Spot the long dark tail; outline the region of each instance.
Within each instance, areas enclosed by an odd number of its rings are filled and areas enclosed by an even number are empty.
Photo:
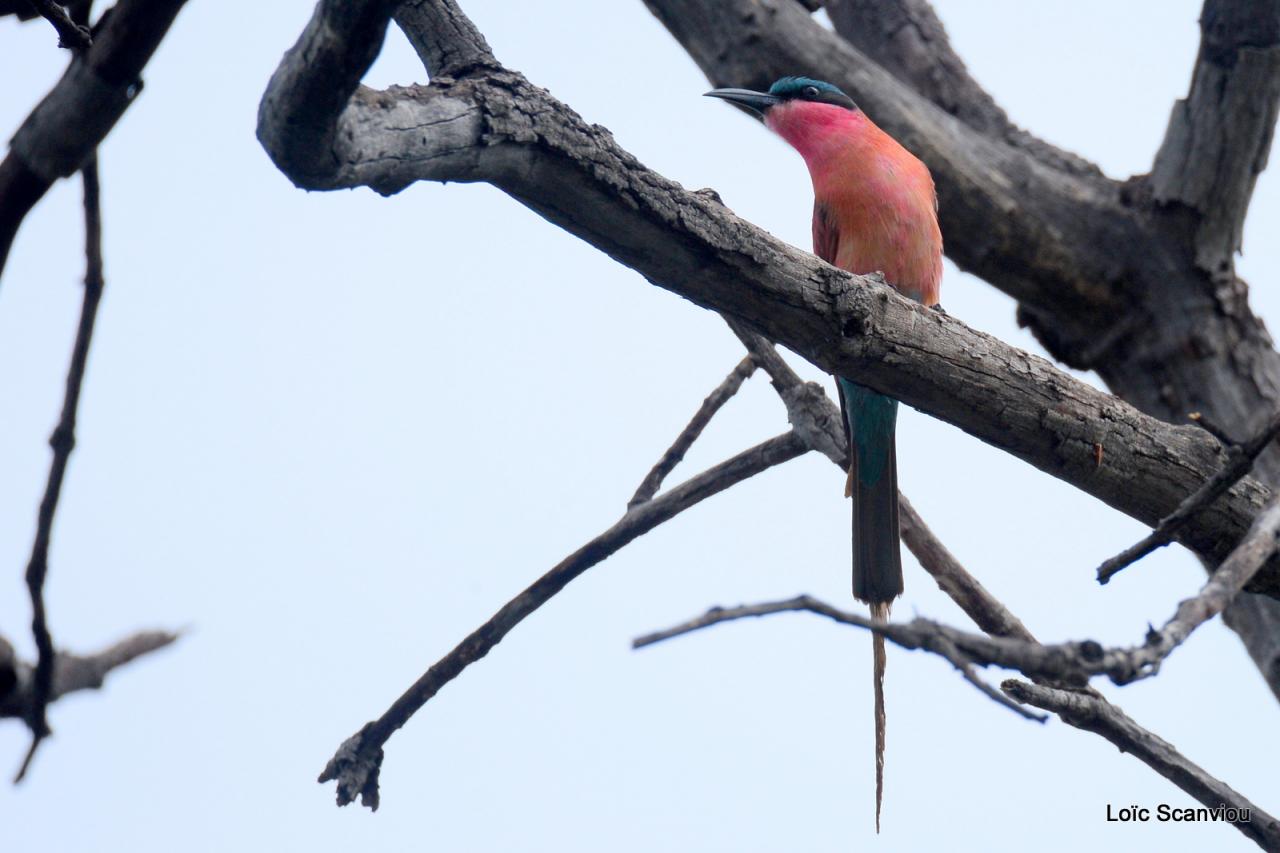
[[[848,440],[850,468],[845,495],[853,498],[852,551],[852,587],[855,598],[870,604],[872,619],[887,620],[891,603],[903,590],[899,537],[898,497],[895,442],[897,401],[838,377],[838,385]],[[882,800],[886,717],[884,700],[885,644],[882,636],[876,634],[873,638],[873,680],[875,711],[876,779],[876,828],[878,833]]]

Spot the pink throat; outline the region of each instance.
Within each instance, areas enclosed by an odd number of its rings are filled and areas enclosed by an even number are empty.
[[[861,137],[870,124],[865,115],[859,110],[849,110],[840,106],[806,101],[792,101],[770,108],[765,117],[765,124],[791,144],[804,158],[811,169],[833,154],[837,148],[844,149]]]

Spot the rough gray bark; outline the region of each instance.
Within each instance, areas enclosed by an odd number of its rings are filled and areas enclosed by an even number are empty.
[[[1177,427],[1155,420],[1055,369],[1052,365],[899,296],[876,278],[849,276],[741,221],[708,194],[692,193],[647,169],[617,146],[605,129],[588,125],[571,110],[513,72],[482,69],[461,78],[379,92],[356,86],[363,69],[360,62],[307,63],[299,59],[338,49],[372,60],[368,48],[336,26],[322,2],[315,20],[273,78],[260,111],[260,137],[279,167],[302,187],[321,189],[366,185],[389,194],[416,180],[489,180],[549,219],[638,271],[654,283],[746,323],[833,373],[846,375],[964,429],[1151,525],[1170,512],[1216,470],[1221,458],[1217,441],[1197,427]],[[1266,489],[1246,479],[1186,530],[1182,541],[1213,559],[1225,557],[1265,500]],[[1254,580],[1256,589],[1280,594],[1280,571],[1271,565]],[[317,95],[332,107],[344,92],[354,94],[338,116],[315,113]]]
[[[831,0],[825,5],[837,32],[885,70],[970,128],[982,135],[1025,150],[1036,159],[1057,169],[1090,178],[1102,178],[1097,166],[1072,153],[1056,148],[1015,125],[1001,107],[969,74],[963,61],[951,47],[944,28],[928,0]]]
[[[139,76],[186,0],[121,0],[103,19],[90,49],[77,53],[63,78],[36,107],[11,140],[9,153],[0,164],[0,273],[22,219],[56,180],[73,175],[94,151],[142,88]]]
[[[1210,275],[1220,273],[1229,282],[1234,254],[1242,248],[1243,225],[1256,180],[1267,164],[1280,96],[1280,4],[1218,0],[1208,0],[1202,15],[1202,41],[1187,98],[1175,103],[1166,134],[1149,178],[1155,202],[1170,208],[1183,206],[1194,212],[1196,264]]]
[[[489,181],[553,222],[666,288],[725,315],[786,401],[799,447],[839,456],[826,401],[786,372],[752,330],[785,344],[827,371],[853,377],[962,428],[1149,523],[1172,511],[1225,462],[1221,446],[1208,430],[1166,424],[1067,376],[1046,363],[897,295],[877,276],[849,276],[783,244],[732,215],[709,190],[691,193],[643,167],[600,129],[499,63],[451,0],[419,1],[395,15],[430,71],[433,84],[377,92],[358,85],[391,14],[385,0],[320,0],[312,21],[272,78],[259,111],[259,138],[282,172],[308,190],[364,186],[390,194],[417,180]],[[977,194],[957,218],[998,237],[972,254],[1023,300],[1092,331],[1100,310],[1129,317],[1132,281],[1151,271],[1095,280],[1119,247],[1102,244],[1073,271],[1067,261],[1082,236],[1114,224],[1116,241],[1154,234],[1150,211],[1133,212],[1134,199],[1086,165],[1047,153],[1033,141],[983,137],[938,110],[863,58],[860,74],[912,101],[899,115],[960,139],[952,148],[922,132],[919,137],[948,159],[940,173]],[[927,560],[964,593],[956,598],[984,627],[1017,640],[989,640],[930,625],[892,626],[847,615],[849,623],[933,643],[972,679],[971,662],[1001,660],[1085,683],[1090,674],[1105,673],[1120,683],[1150,673],[1138,663],[1159,664],[1144,647],[1106,651],[1093,642],[1040,646],[1008,610],[998,607],[923,528],[922,562]],[[338,781],[340,804],[359,794],[375,805],[383,742],[465,661],[484,626],[420,679],[384,716],[345,742],[321,777]],[[1224,559],[1273,492],[1247,477],[1188,525],[1181,539],[1214,562]],[[1274,517],[1269,513],[1246,547],[1252,562],[1215,580],[1167,626],[1171,650],[1180,633],[1211,617],[1274,547]],[[1144,751],[1138,756],[1185,787],[1230,791],[1212,778],[1185,774],[1193,765],[1172,751]],[[1133,335],[1130,317],[1074,354],[1094,360],[1115,352]],[[1258,570],[1252,589],[1278,594],[1275,559]],[[1122,745],[1154,736],[1134,725],[1112,739]],[[1026,215],[1032,212],[1071,211],[1067,219],[1044,224]],[[1116,711],[1094,692],[1077,694],[1099,713]],[[1172,257],[1154,263],[1170,274],[1190,274]],[[791,6],[767,1],[751,4],[781,17]],[[1054,707],[1072,725],[1091,726]],[[983,223],[983,210],[1006,218]],[[442,47],[435,37],[465,43]],[[737,23],[756,25],[750,13]]]
[[[647,5],[681,43],[715,85],[760,86],[783,74],[806,73],[840,84],[880,124],[926,162],[936,178],[947,256],[1018,300],[1020,318],[1055,357],[1072,366],[1095,369],[1114,392],[1149,414],[1177,424],[1197,410],[1241,439],[1257,430],[1280,406],[1280,359],[1264,326],[1247,305],[1247,286],[1235,275],[1231,259],[1256,175],[1266,163],[1277,109],[1280,4],[1209,0],[1202,15],[1202,45],[1189,98],[1178,104],[1153,174],[1119,182],[1019,131],[969,76],[948,45],[940,23],[923,0],[840,0],[830,5],[838,34],[821,27],[794,0],[646,0]],[[1242,595],[1225,615],[1280,698],[1280,606]],[[1258,473],[1267,483],[1280,484],[1280,455],[1274,449],[1261,458]]]
[[[1010,679],[1002,684],[1002,690],[1017,700],[1055,713],[1071,725],[1101,735],[1124,752],[1130,753],[1208,807],[1217,808],[1224,804],[1249,811],[1248,819],[1231,820],[1232,825],[1257,843],[1264,851],[1280,850],[1280,821],[1259,808],[1248,799],[1183,756],[1171,744],[1140,726],[1122,711],[1098,695],[1059,689]]]

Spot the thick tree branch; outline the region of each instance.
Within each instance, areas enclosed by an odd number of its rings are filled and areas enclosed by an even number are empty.
[[[915,77],[900,79],[845,39],[814,21],[798,4],[763,0],[645,0],[646,4],[699,65],[712,85],[764,87],[785,74],[807,74],[839,84],[876,122],[927,163],[937,184],[940,218],[947,254],[962,268],[979,275],[1018,300],[1032,316],[1045,314],[1056,318],[1054,353],[1081,367],[1083,351],[1098,341],[1098,316],[1124,317],[1129,302],[1130,276],[1152,274],[1152,282],[1180,273],[1175,263],[1162,255],[1153,258],[1151,246],[1160,240],[1140,212],[1131,206],[1122,187],[1085,166],[1066,168],[1066,155],[1048,157],[1046,146],[1010,144],[1005,134],[977,131],[965,121],[976,122],[973,115],[953,116],[911,87]],[[973,98],[978,90],[971,81],[963,89]]]
[[[1246,0],[1206,0],[1201,19],[1202,38],[1188,97],[1175,103],[1165,138],[1155,160],[1150,180],[1156,201],[1165,205],[1181,205],[1195,213],[1196,262],[1210,274],[1230,274],[1233,254],[1241,249],[1244,222],[1256,180],[1266,165],[1280,104],[1280,3]]]
[[[1062,171],[1095,179],[1103,178],[1095,165],[1072,153],[1056,148],[1015,125],[1001,107],[970,75],[963,61],[952,48],[942,23],[927,0],[831,0],[826,6],[837,33],[874,62],[977,133],[1025,151],[1041,162]]]
[[[380,51],[388,22],[399,3],[394,0],[359,0],[351,3],[321,2],[297,43],[286,53],[271,79],[259,108],[258,138],[279,167],[298,184],[321,181],[342,165],[334,149],[343,143],[337,138],[340,115],[366,72]],[[288,151],[288,160],[284,163],[277,159],[280,153]]]
[[[415,49],[431,78],[456,76],[475,69],[500,67],[484,37],[453,0],[406,0],[395,13],[395,19]]]
[[[310,64],[297,62],[297,48],[286,56],[260,111],[260,136],[277,162],[299,184],[317,190],[365,184],[390,193],[415,180],[489,180],[541,214],[662,286],[750,325],[831,373],[847,376],[949,422],[1153,526],[1219,469],[1218,444],[1200,429],[1164,424],[1054,369],[1050,364],[969,328],[955,318],[918,306],[870,277],[852,277],[759,231],[704,195],[689,192],[639,164],[606,134],[515,73],[485,71],[461,79],[385,92],[357,91],[339,117],[329,173],[307,172],[313,158],[295,159],[294,141],[307,151],[304,133],[270,107],[293,99],[276,87],[287,80],[311,92]],[[1268,493],[1255,481],[1246,478],[1184,530],[1180,540],[1214,560],[1225,558],[1230,542],[1238,541]],[[1280,593],[1280,572],[1270,565],[1253,580],[1256,591]],[[348,35],[313,24],[303,38],[330,37],[349,46]],[[326,20],[328,3],[321,2],[316,15]],[[1098,444],[1106,451],[1100,465],[1095,454]]]
[[[91,48],[76,55],[63,77],[13,135],[8,154],[0,164],[0,274],[17,230],[28,212],[56,180],[73,175],[99,145],[141,89],[140,74],[186,0],[120,0],[105,18]]]
[[[1105,584],[1120,571],[1153,551],[1170,543],[1182,527],[1199,512],[1210,505],[1250,471],[1259,455],[1271,445],[1280,433],[1280,415],[1276,415],[1263,430],[1242,444],[1232,444],[1228,447],[1227,456],[1222,469],[1182,502],[1174,512],[1162,519],[1153,531],[1142,540],[1119,554],[1105,561],[1097,570],[1098,582]]]
[[[458,676],[466,667],[485,656],[513,628],[576,578],[643,534],[703,500],[761,472],[804,454],[809,448],[793,433],[783,434],[743,452],[647,502],[631,507],[618,522],[559,563],[508,603],[424,673],[379,719],[368,724],[342,744],[319,777],[319,782],[337,781],[337,804],[346,805],[359,796],[363,805],[376,810],[379,802],[378,781],[385,742],[446,684]]]
[[[1133,755],[1210,809],[1225,806],[1239,813],[1247,810],[1247,818],[1230,821],[1234,826],[1265,850],[1280,850],[1280,821],[1258,807],[1248,799],[1183,756],[1172,745],[1140,726],[1118,708],[1097,695],[1032,684],[1010,679],[1002,684],[1002,689],[1016,700],[1053,712],[1070,725],[1102,736],[1124,752]]]
[[[650,280],[757,328],[829,371],[851,376],[958,424],[998,446],[1019,445],[1022,456],[1100,496],[1115,491],[1112,500],[1137,515],[1136,499],[1165,503],[1165,515],[1217,469],[1218,446],[1200,431],[1154,422],[1096,392],[1063,381],[1044,363],[980,337],[953,321],[901,305],[894,295],[870,282],[846,278],[759,233],[724,210],[709,195],[687,193],[640,166],[605,134],[513,73],[484,67],[422,87],[376,92],[358,88],[332,125],[333,156],[327,170],[308,173],[304,139],[291,139],[264,105],[260,135],[276,163],[299,184],[313,189],[365,185],[389,194],[416,180],[488,180],[543,215],[642,272]],[[1221,558],[1269,494],[1247,478],[1187,529],[1185,538]],[[381,744],[371,747],[371,724],[336,755],[325,776],[340,779],[340,797],[375,791]],[[1052,648],[1072,675],[1088,680],[1079,662],[1103,652],[1096,644],[1065,644]],[[980,617],[1023,641],[1031,637],[1003,608],[995,611],[980,585],[975,599],[994,614]],[[991,639],[1000,654],[1045,665],[1027,642]],[[1095,457],[1101,443],[1109,463],[1126,472],[1123,485]],[[945,380],[921,366],[935,357]],[[307,68],[282,69],[277,75],[307,75]],[[1022,379],[1040,389],[1023,398]],[[291,95],[268,91],[265,101]],[[1020,410],[1032,398],[1031,417]]]
[[[793,4],[762,0],[645,0],[716,85],[764,85],[781,74],[805,73],[841,84],[876,120],[927,162],[938,184],[941,218],[948,256],[1019,300],[1019,317],[1054,356],[1076,367],[1094,367],[1113,391],[1142,410],[1168,421],[1182,422],[1190,411],[1201,411],[1240,434],[1256,432],[1266,414],[1280,409],[1280,358],[1264,325],[1248,308],[1246,286],[1235,276],[1228,258],[1208,269],[1189,248],[1200,243],[1201,215],[1182,203],[1162,204],[1154,197],[1153,182],[1142,176],[1120,183],[1067,167],[1052,155],[982,125],[980,92],[946,58],[935,33],[907,68],[895,56],[901,45],[877,45],[878,32],[848,37],[886,61],[893,73],[832,35]],[[1280,699],[1280,604],[1243,595],[1226,616]],[[1207,39],[1231,42],[1231,35],[1212,37],[1215,27],[1225,33],[1266,31],[1276,6],[1213,0],[1206,5]],[[1269,141],[1268,123],[1255,115],[1242,122],[1242,132],[1223,129],[1238,153],[1249,147],[1250,133],[1263,153]],[[874,0],[879,19],[892,23],[895,8],[910,9],[923,39],[928,29],[921,0]],[[1223,164],[1226,183],[1241,187],[1239,165],[1260,169],[1265,159],[1248,157],[1226,165],[1215,151],[1201,162]],[[1263,481],[1280,485],[1280,453],[1267,453],[1258,466]],[[1268,104],[1270,82],[1250,99],[1237,89],[1234,106]],[[957,109],[950,125],[927,108]],[[1230,9],[1251,16],[1256,6],[1257,20],[1244,21]],[[943,81],[926,82],[936,71]]]

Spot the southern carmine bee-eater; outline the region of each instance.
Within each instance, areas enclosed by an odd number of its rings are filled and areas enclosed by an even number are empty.
[[[879,271],[899,292],[928,306],[937,306],[942,268],[942,245],[934,184],[926,166],[870,120],[845,93],[832,84],[804,77],[783,77],[766,92],[725,88],[706,93],[751,109],[801,154],[809,169],[815,196],[812,225],[814,254],[837,267],[859,275]],[[845,496],[853,499],[852,584],[854,597],[869,604],[873,618],[887,620],[891,603],[903,590],[900,550],[895,435],[898,401],[837,376],[850,462]],[[874,677],[876,732],[876,825],[878,833],[883,786],[885,649],[882,636],[874,637]]]

